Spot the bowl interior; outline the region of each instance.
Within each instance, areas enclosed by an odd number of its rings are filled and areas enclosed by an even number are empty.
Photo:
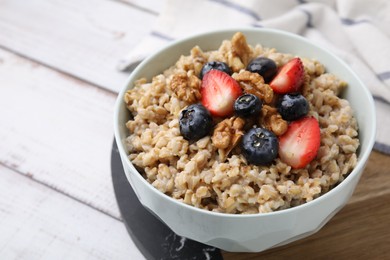
[[[358,153],[358,164],[350,176],[355,174],[362,169],[372,149],[374,143],[376,122],[375,117],[374,105],[372,97],[368,90],[353,71],[339,58],[328,51],[313,44],[304,38],[296,35],[277,30],[263,29],[235,29],[208,33],[178,41],[170,45],[146,59],[133,71],[118,97],[115,110],[115,135],[120,153],[126,156],[125,139],[128,134],[125,124],[129,118],[129,114],[123,101],[123,97],[127,89],[131,88],[135,80],[143,77],[150,79],[154,76],[161,73],[175,63],[181,55],[189,55],[191,49],[197,45],[204,51],[214,50],[218,48],[223,40],[230,39],[236,31],[240,31],[245,35],[249,44],[254,45],[259,43],[263,46],[276,48],[278,52],[282,52],[308,58],[316,59],[325,66],[326,71],[334,74],[348,83],[348,87],[342,96],[350,102],[359,126],[359,138],[361,143]],[[144,183],[152,189],[154,188],[144,180]],[[311,203],[320,199],[327,194],[311,202]],[[347,177],[343,182],[349,181]],[[344,185],[342,183],[335,188]],[[140,174],[138,178],[142,178]]]

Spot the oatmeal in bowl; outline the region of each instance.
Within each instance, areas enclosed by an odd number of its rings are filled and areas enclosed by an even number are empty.
[[[130,159],[138,168],[149,183],[162,192],[181,202],[210,211],[238,214],[261,213],[285,209],[310,201],[326,192],[343,180],[355,167],[357,160],[356,152],[359,146],[358,126],[349,102],[339,96],[348,84],[326,70],[319,61],[278,52],[275,48],[248,44],[243,33],[237,32],[228,40],[223,41],[218,49],[206,52],[197,46],[190,50],[190,54],[181,56],[175,64],[149,81],[144,78],[137,80],[134,87],[126,92],[124,100],[133,118],[125,124],[129,130],[127,141]]]
[[[355,187],[373,144],[375,122],[356,106],[364,103],[369,107],[368,112],[374,114],[372,99],[365,87],[342,61],[299,36],[273,30],[242,29],[205,34],[174,43],[145,61],[133,72],[126,87],[118,97],[115,119],[116,138],[126,174],[140,201],[178,234],[211,245],[230,251],[259,251],[313,233],[344,205]],[[306,223],[296,223],[299,217]],[[276,232],[278,236],[268,237]]]

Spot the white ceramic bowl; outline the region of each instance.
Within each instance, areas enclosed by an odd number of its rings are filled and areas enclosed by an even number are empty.
[[[333,216],[344,206],[352,194],[358,182],[373,146],[376,128],[374,102],[368,90],[353,71],[341,60],[329,52],[313,44],[306,39],[296,35],[280,31],[267,29],[240,29],[220,31],[198,35],[175,42],[143,61],[132,73],[118,97],[115,108],[115,136],[126,175],[140,202],[163,221],[177,234],[227,251],[258,252],[273,247],[288,243],[315,233]],[[128,134],[125,124],[130,116],[122,99],[127,89],[131,88],[135,80],[144,77],[150,79],[175,63],[182,54],[188,55],[191,48],[198,44],[204,51],[217,49],[223,40],[230,39],[237,30],[243,32],[249,44],[261,43],[263,46],[274,47],[279,51],[309,58],[315,58],[325,65],[327,71],[333,73],[349,83],[344,95],[350,102],[355,112],[359,127],[359,137],[361,144],[358,154],[358,162],[356,167],[344,181],[329,192],[310,202],[296,207],[266,214],[238,215],[211,212],[193,207],[177,201],[154,188],[139,174],[127,157],[125,139]]]

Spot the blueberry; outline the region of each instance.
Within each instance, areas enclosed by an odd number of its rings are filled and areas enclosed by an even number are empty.
[[[201,104],[193,104],[182,110],[179,116],[179,122],[181,135],[187,140],[192,141],[196,141],[200,139],[209,134],[212,128],[212,117],[209,111]]]
[[[213,69],[219,70],[224,72],[230,75],[232,74],[232,70],[231,69],[226,63],[218,61],[213,61],[206,63],[202,68],[199,78],[203,80],[203,76],[209,71]]]
[[[275,134],[268,130],[263,128],[252,128],[243,136],[242,141],[242,152],[248,163],[256,165],[268,165],[277,157],[278,153],[278,140]]]
[[[251,72],[255,72],[261,75],[264,79],[266,83],[270,82],[276,74],[277,72],[277,66],[275,62],[271,59],[263,57],[259,57],[254,59],[247,65],[247,70]]]
[[[244,94],[237,98],[234,104],[234,109],[237,116],[245,118],[258,115],[259,114],[263,104],[261,100],[256,96],[252,94]]]
[[[289,93],[291,94],[286,94],[282,96],[279,100],[277,104],[277,108],[283,119],[289,121],[293,121],[303,117],[304,116],[308,114],[309,109],[309,105],[305,97],[302,95],[298,93]]]

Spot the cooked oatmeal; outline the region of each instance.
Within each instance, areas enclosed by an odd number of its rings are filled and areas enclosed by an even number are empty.
[[[310,105],[308,115],[317,119],[320,127],[320,145],[316,157],[304,168],[294,169],[277,156],[270,165],[262,166],[249,164],[240,151],[239,144],[247,124],[260,125],[280,136],[286,131],[289,122],[282,119],[275,107],[277,96],[260,75],[245,70],[249,62],[254,58],[260,56],[270,58],[280,67],[295,57],[291,54],[279,53],[276,49],[263,46],[260,43],[254,46],[248,45],[243,34],[237,33],[229,40],[224,40],[218,50],[203,51],[196,45],[187,56],[183,56],[171,67],[151,80],[141,78],[134,83],[134,87],[125,93],[125,101],[132,116],[126,125],[129,130],[127,145],[130,159],[147,181],[157,189],[169,196],[184,203],[210,211],[238,214],[265,213],[293,207],[315,199],[342,181],[357,164],[357,151],[359,144],[357,123],[348,101],[340,97],[341,92],[348,84],[328,72],[320,62],[301,56],[305,74],[301,92]],[[211,61],[223,61],[234,71],[232,76],[240,85],[245,93],[251,93],[261,98],[263,105],[259,120],[243,119],[233,115],[222,118],[213,118],[214,128],[209,134],[196,141],[189,141],[183,138],[179,125],[179,116],[181,111],[191,104],[199,103],[201,98],[200,90],[202,81],[199,77],[203,65]]]

